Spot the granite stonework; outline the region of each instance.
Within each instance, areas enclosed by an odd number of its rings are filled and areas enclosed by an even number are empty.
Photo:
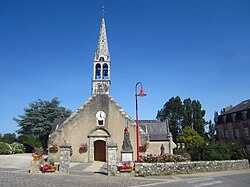
[[[107,158],[108,156],[107,163],[107,168],[108,176],[115,176],[115,175],[117,172],[117,148],[118,148],[116,143],[114,141],[110,141],[109,143],[108,141],[107,148]]]
[[[40,166],[41,168],[41,161],[39,160],[36,161],[34,160],[31,161],[30,173],[34,174],[35,173],[41,173]]]
[[[198,173],[207,172],[222,171],[233,170],[246,169],[250,168],[248,160],[244,159],[246,160],[241,160],[219,161],[206,161],[188,162],[166,163],[135,163],[135,175],[138,176],[163,175],[174,174],[185,174]]]
[[[70,163],[70,159],[71,145],[67,142],[69,141],[63,141],[65,142],[61,145],[60,146],[60,163],[59,172],[62,173],[69,174]]]

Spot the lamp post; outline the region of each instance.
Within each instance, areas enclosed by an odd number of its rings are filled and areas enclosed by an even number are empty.
[[[139,149],[140,151],[139,144],[139,134],[138,119],[138,96],[142,96],[140,97],[146,96],[145,91],[144,93],[143,87],[141,82],[137,82],[135,87],[135,91],[136,105],[136,135],[137,151],[137,162],[140,162],[140,156]],[[137,88],[139,84],[140,86],[140,91],[138,94],[138,90]]]

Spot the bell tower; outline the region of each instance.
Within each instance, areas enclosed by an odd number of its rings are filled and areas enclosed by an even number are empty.
[[[107,38],[106,31],[104,15],[103,15],[101,23],[99,36],[97,48],[94,57],[93,71],[92,88],[92,94],[109,94],[110,92],[110,54],[109,54]]]

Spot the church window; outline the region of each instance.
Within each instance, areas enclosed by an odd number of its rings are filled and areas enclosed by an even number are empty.
[[[100,57],[99,61],[104,62],[104,57]]]
[[[96,64],[96,70],[95,79],[101,79],[101,65],[100,64]]]
[[[108,75],[108,66],[109,65],[105,64],[103,66],[103,79],[108,79],[109,78]]]

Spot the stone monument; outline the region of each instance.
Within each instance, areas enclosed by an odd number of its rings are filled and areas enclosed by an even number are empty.
[[[130,137],[130,135],[128,131],[127,126],[124,130],[124,140],[122,145],[121,158],[122,161],[133,161],[133,148],[131,144]]]

